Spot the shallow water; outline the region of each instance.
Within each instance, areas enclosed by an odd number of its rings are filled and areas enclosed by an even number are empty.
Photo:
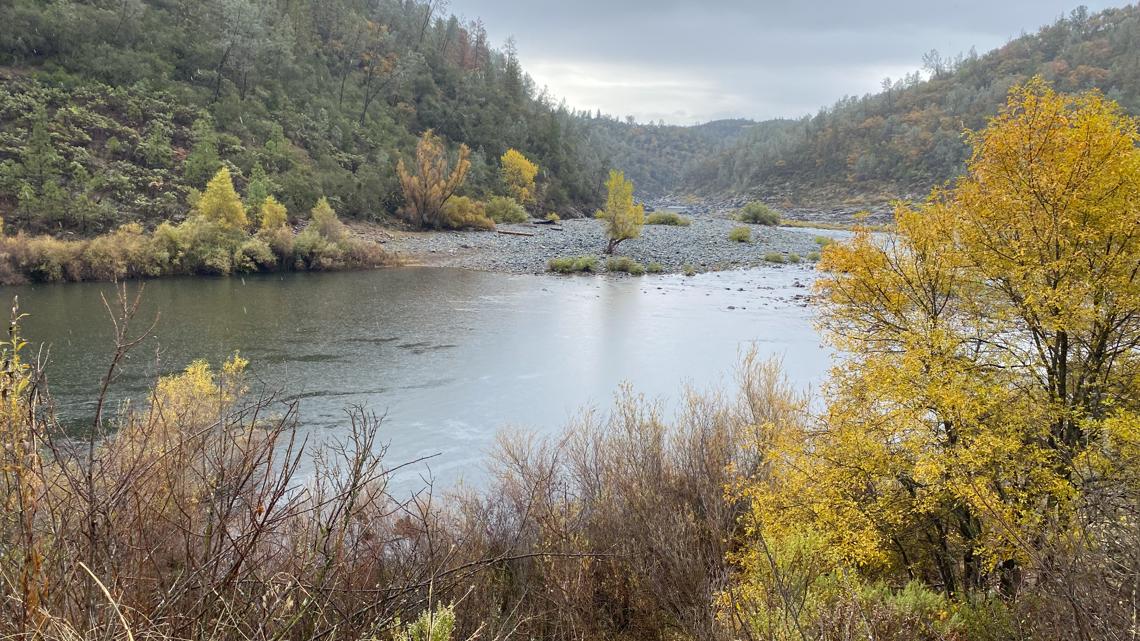
[[[801,387],[820,383],[830,360],[811,324],[812,309],[802,300],[814,272],[802,266],[697,275],[632,278],[517,276],[431,268],[404,268],[352,273],[298,274],[220,279],[170,279],[147,283],[139,330],[160,313],[154,335],[136,349],[115,386],[116,398],[141,397],[157,375],[180,370],[197,357],[219,363],[236,350],[250,360],[254,388],[279,391],[284,399],[298,399],[305,428],[317,442],[344,433],[346,408],[357,403],[386,416],[384,430],[391,464],[431,455],[430,473],[443,485],[463,479],[479,483],[484,458],[503,427],[554,433],[584,407],[607,408],[620,383],[631,382],[637,391],[673,409],[685,383],[702,390],[730,382],[741,352],[753,345],[762,353],[782,356],[788,377]],[[108,283],[0,288],[5,300],[18,293],[28,339],[50,349],[49,380],[62,417],[79,422],[93,415],[92,401],[111,352],[111,325],[99,294],[113,295]]]

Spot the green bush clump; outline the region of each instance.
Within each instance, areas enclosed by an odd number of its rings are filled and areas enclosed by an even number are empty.
[[[764,258],[765,262],[781,264],[785,263],[785,257],[783,254],[776,252],[770,252],[765,254]]]
[[[800,263],[802,259],[800,255],[796,253],[792,253],[787,256],[787,262],[794,264]]]
[[[658,262],[650,262],[646,267],[646,271],[651,274],[659,274],[664,272],[664,266]]]
[[[820,260],[821,256],[820,252],[816,251],[811,252],[807,255],[807,259],[812,262],[817,262]]]
[[[442,212],[445,226],[451,229],[461,229],[494,230],[495,222],[487,216],[484,205],[472,198],[461,196],[453,196],[444,203]]]
[[[835,241],[834,239],[826,236],[818,235],[814,237],[814,242],[821,247],[825,247],[834,243]]]
[[[637,277],[646,273],[646,267],[628,257],[620,256],[618,257],[612,257],[607,260],[605,265],[608,272],[624,272]]]
[[[757,201],[749,203],[739,210],[738,217],[742,222],[772,226],[779,224],[780,218],[778,213],[763,203]]]
[[[737,226],[732,229],[728,235],[728,239],[735,242],[747,243],[751,241],[751,235],[752,233],[750,228],[746,226]]]
[[[597,257],[590,255],[563,257],[550,259],[548,263],[548,270],[557,273],[566,274],[584,272],[596,273],[598,266],[598,261]]]
[[[522,223],[530,219],[525,209],[513,198],[504,196],[498,196],[490,199],[484,207],[486,215],[496,223]]]
[[[685,263],[681,269],[684,276],[689,277],[696,276],[697,270],[695,266],[689,263]]]
[[[655,212],[646,216],[645,223],[651,225],[684,226],[689,226],[692,220],[675,212]]]

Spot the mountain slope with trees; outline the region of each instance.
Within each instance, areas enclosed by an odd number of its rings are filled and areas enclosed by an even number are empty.
[[[962,131],[979,129],[1000,109],[1010,88],[1038,74],[1060,91],[1077,92],[1097,88],[1132,114],[1140,113],[1140,9],[1130,6],[1091,14],[1083,7],[1032,34],[1022,36],[983,56],[973,52],[948,60],[933,50],[923,58],[926,75],[916,72],[898,80],[884,79],[882,93],[843,99],[815,115],[794,121],[775,121],[754,126],[735,146],[696,163],[685,175],[684,188],[701,194],[752,193],[785,205],[836,202],[854,197],[877,197],[882,200],[919,194],[961,173],[970,150]]]
[[[228,167],[240,192],[253,183],[275,195],[292,213],[307,211],[324,195],[342,216],[373,218],[396,212],[403,202],[395,168],[400,157],[410,157],[421,133],[433,129],[453,151],[461,142],[471,148],[471,168],[464,194],[481,197],[499,189],[498,158],[510,148],[519,149],[543,169],[537,208],[593,209],[610,162],[590,142],[584,116],[541,95],[523,72],[511,45],[501,50],[492,47],[481,24],[445,15],[438,0],[302,0],[290,3],[271,0],[63,0],[51,3],[17,0],[0,7],[0,76],[0,210],[15,229],[95,234],[129,221],[152,225],[186,216],[194,196],[221,166]]]

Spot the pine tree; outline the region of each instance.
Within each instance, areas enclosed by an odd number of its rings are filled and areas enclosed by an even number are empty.
[[[193,147],[185,160],[183,168],[183,176],[190,184],[196,187],[202,184],[217,171],[221,163],[217,148],[216,134],[210,122],[204,119],[199,119],[194,124],[192,130]]]

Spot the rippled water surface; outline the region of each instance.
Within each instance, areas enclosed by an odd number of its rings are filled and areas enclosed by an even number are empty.
[[[428,268],[405,268],[365,272],[212,279],[172,279],[147,283],[139,326],[161,314],[154,336],[137,348],[116,385],[117,398],[141,396],[157,375],[179,370],[196,357],[218,363],[237,350],[250,359],[255,388],[280,391],[282,399],[298,399],[305,427],[318,442],[345,429],[345,408],[358,403],[386,416],[385,431],[392,463],[434,454],[430,472],[443,483],[480,478],[482,462],[498,431],[508,426],[553,433],[584,407],[606,408],[622,381],[673,408],[684,384],[707,388],[729,382],[741,351],[754,344],[762,353],[782,355],[788,376],[799,385],[818,384],[830,361],[811,325],[811,310],[803,300],[813,272],[804,266],[698,275],[632,278],[517,276]],[[6,300],[18,293],[29,339],[50,347],[49,378],[61,414],[72,422],[87,418],[111,349],[111,327],[99,293],[112,294],[110,284],[76,284],[0,288]]]

